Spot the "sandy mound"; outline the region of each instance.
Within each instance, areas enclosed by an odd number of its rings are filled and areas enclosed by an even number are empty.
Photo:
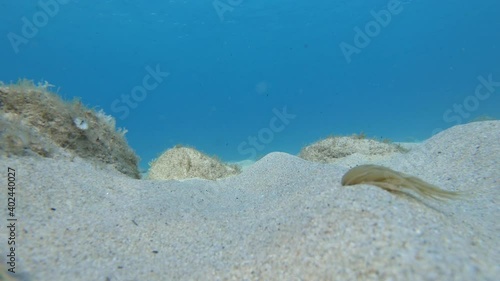
[[[17,251],[18,269],[32,280],[449,280],[496,280],[500,274],[500,203],[500,173],[498,162],[500,158],[500,121],[490,121],[457,126],[441,133],[405,154],[398,154],[375,163],[416,176],[445,190],[470,191],[468,198],[443,202],[408,195],[394,194],[371,185],[341,186],[340,181],[344,173],[361,158],[346,157],[341,164],[325,164],[313,163],[285,153],[271,153],[238,175],[220,180],[155,181],[133,180],[111,170],[102,170],[78,158],[73,162],[44,158],[2,158],[0,169],[14,168],[17,172],[17,205],[19,247]],[[6,238],[6,228],[2,226],[0,233]],[[6,214],[2,211],[0,220],[6,222]]]

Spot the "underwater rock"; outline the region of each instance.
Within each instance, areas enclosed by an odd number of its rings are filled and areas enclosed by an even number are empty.
[[[241,170],[238,165],[226,165],[219,160],[204,154],[193,148],[178,146],[166,151],[159,157],[151,162],[148,177],[149,179],[162,180],[174,179],[177,180],[193,178],[199,178],[213,180],[239,174]]]
[[[398,145],[391,143],[381,142],[371,139],[367,139],[357,136],[349,137],[341,136],[339,137],[329,137],[302,148],[298,156],[308,161],[324,163],[330,163],[335,161],[338,159],[357,153],[369,156],[374,155],[387,155],[395,153],[405,152],[405,149]]]
[[[72,158],[76,156],[98,163],[109,164],[122,173],[134,178],[140,178],[138,167],[139,158],[128,145],[123,133],[115,128],[114,118],[105,114],[101,111],[95,111],[84,106],[80,101],[66,102],[43,86],[37,86],[27,80],[21,80],[16,84],[6,85],[0,84],[0,155],[14,155],[29,156],[38,155],[44,157],[56,157],[68,152]],[[75,120],[80,120],[77,125]]]

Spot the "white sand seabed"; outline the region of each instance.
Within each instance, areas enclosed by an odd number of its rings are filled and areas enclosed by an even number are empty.
[[[488,121],[456,126],[437,135],[406,153],[372,161],[360,155],[353,155],[335,164],[317,164],[283,153],[271,153],[248,168],[240,175],[214,182],[205,180],[171,181],[133,180],[106,168],[98,167],[79,159],[67,160],[25,158],[2,158],[0,165],[4,180],[8,166],[17,170],[16,209],[18,218],[17,239],[18,270],[24,273],[28,280],[333,280],[497,280],[500,273],[500,121]],[[360,163],[374,163],[417,176],[446,190],[469,191],[470,196],[459,200],[444,202],[393,194],[374,186],[364,185],[344,187],[340,185],[341,178],[348,169]],[[1,251],[6,251],[7,227],[1,227],[2,246]],[[6,204],[6,192],[2,190],[0,203]],[[1,215],[2,226],[6,221],[6,210]]]

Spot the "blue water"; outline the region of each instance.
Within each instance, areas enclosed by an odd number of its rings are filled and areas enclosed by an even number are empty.
[[[8,82],[24,77],[38,81],[49,81],[67,100],[78,95],[87,106],[100,108],[117,118],[117,126],[128,128],[127,139],[142,159],[141,167],[145,168],[151,159],[178,143],[189,145],[227,161],[257,158],[272,151],[296,153],[305,145],[331,134],[349,134],[363,132],[369,136],[404,141],[420,141],[428,138],[441,129],[468,122],[479,116],[500,117],[500,2],[496,0],[389,1],[333,0],[219,0],[180,1],[86,0],[8,1],[0,1],[0,80]],[[350,54],[340,46],[349,46]],[[249,141],[249,136],[255,136],[255,142]]]

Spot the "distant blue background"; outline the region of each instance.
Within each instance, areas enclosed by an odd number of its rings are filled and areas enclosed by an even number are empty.
[[[73,1],[67,0],[37,33],[15,52],[7,34],[22,35],[23,17],[31,21],[36,13],[42,11],[37,1],[0,1],[0,80],[7,82],[25,77],[37,81],[46,80],[60,88],[59,93],[68,100],[78,95],[87,106],[97,106],[117,118],[117,126],[128,128],[128,142],[142,158],[141,167],[146,168],[149,161],[166,149],[179,143],[193,146],[209,154],[215,154],[227,161],[243,160],[252,156],[237,150],[238,145],[268,126],[273,116],[273,108],[281,109],[286,106],[288,112],[297,116],[258,153],[257,157],[273,151],[298,152],[301,147],[330,134],[347,134],[363,132],[369,136],[387,138],[399,141],[416,141],[429,138],[437,128],[447,128],[459,123],[465,123],[480,115],[500,118],[500,87],[469,116],[448,122],[443,118],[444,112],[473,94],[478,82],[477,77],[492,75],[494,81],[500,81],[500,0],[403,1],[403,10],[390,21],[361,53],[352,55],[352,63],[347,63],[339,46],[342,41],[354,45],[355,27],[363,29],[373,18],[370,12],[387,8],[388,0],[315,0],[244,0],[230,11],[225,12],[223,21],[218,15],[211,0],[186,1],[90,0]],[[122,113],[112,111],[111,103],[141,84],[148,65],[171,74],[122,120],[117,117]]]

